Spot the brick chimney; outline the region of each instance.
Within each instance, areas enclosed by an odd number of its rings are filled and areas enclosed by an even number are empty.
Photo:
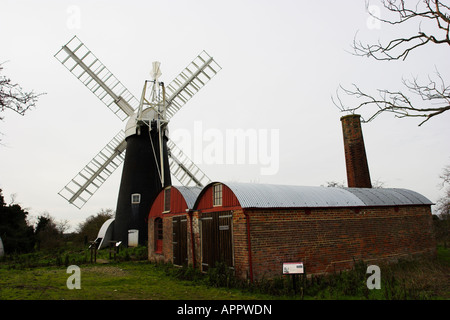
[[[348,187],[368,188],[372,187],[369,170],[365,149],[360,119],[360,115],[353,114],[341,117],[344,145],[346,163],[347,179]]]

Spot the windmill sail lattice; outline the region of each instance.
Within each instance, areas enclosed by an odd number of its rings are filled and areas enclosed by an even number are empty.
[[[124,160],[125,148],[126,148],[125,135],[124,131],[122,130],[83,168],[59,193],[60,195],[76,207],[80,209],[115,170]]]
[[[134,113],[134,111],[139,106],[139,102],[122,84],[97,58],[75,35],[74,37],[55,54],[56,58],[76,77],[92,92],[117,116],[123,121]]]
[[[170,150],[169,155],[169,164],[172,175],[184,186],[197,186],[202,187],[206,185],[211,182],[211,181],[203,171],[194,163],[175,145],[173,141],[169,139],[167,145]]]
[[[222,69],[204,50],[167,86],[166,91],[168,96],[167,101],[167,107],[166,112],[167,120],[171,118],[181,107],[185,105],[190,98],[196,93],[210,80]]]

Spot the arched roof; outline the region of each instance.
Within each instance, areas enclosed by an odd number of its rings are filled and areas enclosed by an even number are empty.
[[[300,186],[265,184],[243,183],[230,182],[232,183],[223,183],[235,194],[242,208],[287,208],[330,207],[350,207],[383,206],[420,205],[429,205],[433,204],[430,200],[418,193],[407,189],[387,188],[378,189],[368,188],[338,188],[330,187]],[[214,182],[205,187],[204,190],[215,184],[221,182]]]
[[[171,186],[175,188],[181,193],[185,200],[188,208],[191,209],[193,208],[198,196],[202,190],[202,188],[200,187],[194,186],[190,187],[184,186]]]
[[[366,206],[372,206],[376,205],[381,206],[412,205],[432,205],[433,203],[429,199],[422,195],[414,191],[406,189],[396,188],[348,188],[344,189],[358,197]]]

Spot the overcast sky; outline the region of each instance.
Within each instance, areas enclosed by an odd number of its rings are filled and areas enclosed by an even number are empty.
[[[424,80],[438,68],[444,78],[449,79],[450,62],[445,47],[424,48],[411,54],[407,61],[381,62],[349,54],[354,36],[367,41],[388,40],[397,29],[371,22],[363,1],[287,1],[242,0],[236,1],[16,1],[2,0],[0,15],[0,62],[5,62],[3,73],[27,90],[47,93],[39,99],[36,108],[23,117],[8,111],[2,113],[0,157],[0,185],[7,203],[13,193],[16,201],[29,210],[31,218],[47,212],[57,220],[68,220],[73,230],[83,221],[103,208],[115,209],[122,167],[118,168],[80,211],[57,194],[125,125],[79,81],[52,56],[76,34],[136,97],[140,97],[143,81],[149,78],[152,61],[161,61],[162,81],[168,83],[204,49],[214,58],[223,69],[173,117],[169,125],[171,136],[181,138],[186,153],[194,157],[196,147],[213,148],[220,156],[219,139],[226,145],[227,133],[243,130],[256,134],[258,141],[256,162],[247,154],[242,164],[237,157],[218,159],[205,154],[197,158],[200,167],[212,180],[319,186],[331,181],[346,183],[345,163],[340,118],[343,114],[333,105],[331,98],[340,84],[347,87],[355,82],[367,91],[379,89],[402,90],[401,79],[417,76]],[[443,167],[450,163],[449,114],[444,114],[419,127],[419,119],[397,119],[388,114],[362,126],[372,180],[382,181],[385,187],[407,188],[419,192],[435,202],[440,195],[439,175]],[[409,34],[417,31],[412,25]]]

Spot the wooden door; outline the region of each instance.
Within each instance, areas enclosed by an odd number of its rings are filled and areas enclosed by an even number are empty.
[[[173,231],[173,263],[176,265],[187,265],[188,261],[187,250],[187,220],[186,216],[180,216],[178,217],[173,217],[172,221]]]
[[[232,214],[229,210],[224,212],[203,213],[200,219],[201,223],[201,234],[202,256],[202,270],[206,271],[211,267],[215,267],[216,263],[220,262],[224,262],[230,267],[234,266],[233,258],[232,235]]]

